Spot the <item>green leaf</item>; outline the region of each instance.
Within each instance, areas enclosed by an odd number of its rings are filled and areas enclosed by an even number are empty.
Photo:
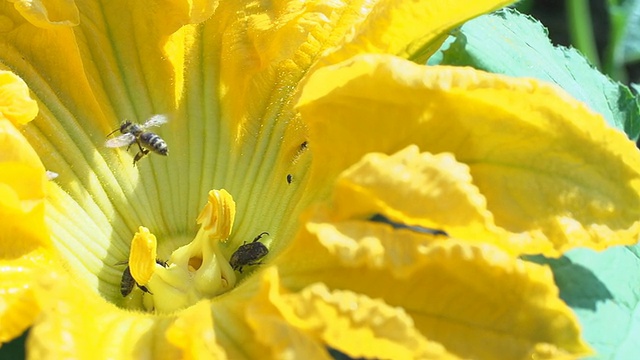
[[[19,338],[14,339],[7,343],[0,343],[0,359],[7,359],[18,360],[26,358],[26,349],[25,344],[29,331],[30,330],[26,330]]]
[[[583,329],[583,338],[598,352],[590,359],[640,359],[640,347],[638,341],[640,334],[640,246],[636,245],[631,247],[614,247],[600,253],[584,249],[572,250],[559,259],[546,259],[542,257],[531,257],[529,260],[550,265],[553,271],[556,283],[560,289],[560,296],[577,314]]]
[[[469,66],[491,72],[520,77],[531,77],[557,84],[574,97],[586,103],[595,111],[603,115],[609,124],[623,131],[634,141],[640,136],[640,108],[638,100],[627,87],[610,79],[592,67],[576,50],[553,46],[548,37],[546,30],[537,20],[511,9],[504,9],[495,13],[483,16],[467,22],[458,30],[453,33],[449,41],[445,43],[438,54],[428,64]]]

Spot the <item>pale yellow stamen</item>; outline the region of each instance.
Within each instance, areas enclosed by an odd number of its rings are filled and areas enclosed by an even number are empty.
[[[219,248],[219,242],[227,240],[231,232],[235,216],[235,203],[231,195],[226,190],[211,190],[209,194],[208,201],[197,219],[200,228],[192,242],[175,250],[165,264],[156,264],[156,238],[143,226],[133,239],[129,263],[132,275],[139,285],[144,285],[151,293],[145,294],[144,305],[149,310],[153,309],[159,312],[171,312],[194,304],[201,299],[216,296],[233,288],[236,283],[236,276],[228,261],[222,254]]]

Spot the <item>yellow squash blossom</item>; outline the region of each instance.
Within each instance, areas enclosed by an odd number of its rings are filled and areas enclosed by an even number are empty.
[[[463,68],[422,66],[405,59],[426,59],[450,29],[475,16],[502,7],[512,1],[465,0],[451,1],[113,1],[11,1],[0,6],[0,342],[8,342],[30,327],[26,353],[33,359],[86,358],[330,358],[332,351],[364,358],[566,358],[588,354],[575,315],[560,299],[549,268],[520,260],[525,253],[557,256],[578,245],[600,249],[613,245],[634,243],[640,232],[640,155],[633,144],[600,117],[556,88],[533,80],[508,78]],[[134,155],[145,150],[105,147],[106,136],[126,120],[141,124],[158,113],[169,122],[147,130],[159,134],[169,147],[167,158],[151,152],[132,166]]]

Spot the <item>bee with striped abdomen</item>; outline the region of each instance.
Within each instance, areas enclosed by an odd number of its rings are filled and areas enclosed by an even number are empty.
[[[106,141],[105,146],[112,148],[127,146],[127,151],[136,142],[140,151],[134,156],[133,165],[152,151],[158,154],[167,156],[168,152],[168,148],[166,143],[161,137],[154,133],[146,130],[147,128],[164,124],[169,120],[165,115],[159,114],[151,117],[143,124],[132,123],[131,121],[125,121],[116,129],[106,136],[110,136],[118,130],[123,134],[119,136]]]

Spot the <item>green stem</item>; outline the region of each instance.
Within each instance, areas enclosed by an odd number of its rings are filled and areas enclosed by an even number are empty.
[[[600,65],[593,33],[593,29],[588,0],[566,0],[569,24],[569,31],[571,39],[571,43],[594,65],[600,69]]]
[[[623,40],[628,14],[626,14],[624,9],[620,5],[618,1],[609,0],[607,1],[610,25],[610,32],[608,44],[605,50],[603,62],[603,71],[616,81],[627,82],[627,75],[624,66],[621,51],[621,44]]]

